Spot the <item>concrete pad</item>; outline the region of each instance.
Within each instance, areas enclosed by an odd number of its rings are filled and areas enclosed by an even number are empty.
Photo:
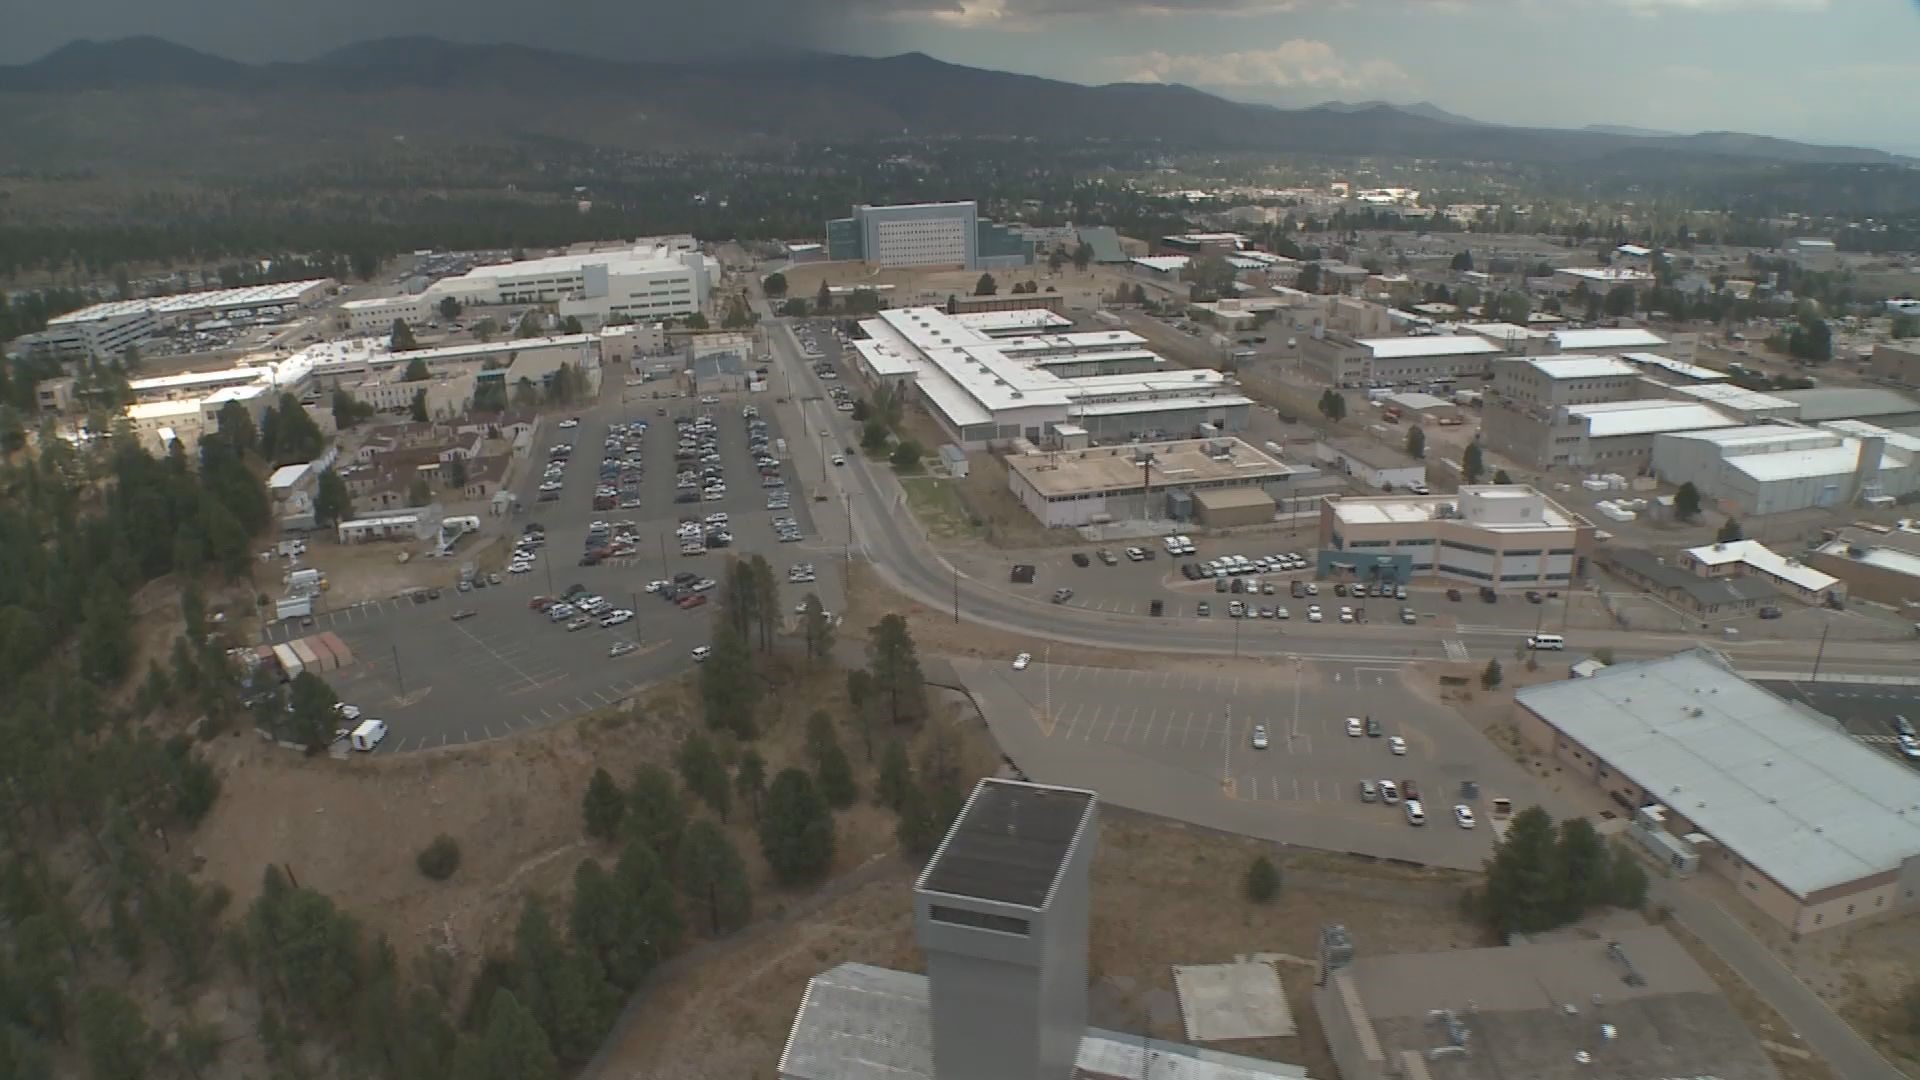
[[[1296,1027],[1274,966],[1264,962],[1239,963],[1174,967],[1174,980],[1188,1041],[1197,1043],[1233,1039],[1294,1036]]]

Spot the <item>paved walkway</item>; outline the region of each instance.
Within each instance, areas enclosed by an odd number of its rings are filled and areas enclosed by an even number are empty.
[[[1883,1057],[1803,983],[1765,945],[1746,930],[1735,917],[1684,881],[1656,881],[1650,892],[1651,901],[1669,905],[1677,922],[1697,936],[1736,972],[1794,1029],[1807,1049],[1826,1062],[1843,1080],[1904,1080],[1905,1075]]]

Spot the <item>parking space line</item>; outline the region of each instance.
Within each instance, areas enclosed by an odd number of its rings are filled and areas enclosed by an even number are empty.
[[[1074,728],[1077,724],[1078,719],[1084,708],[1084,703],[1075,703],[1074,711],[1070,720],[1068,729],[1064,737],[1070,739]]]
[[[1299,782],[1298,778],[1296,777],[1291,779],[1292,789],[1292,797],[1294,801],[1299,801],[1301,796]]]
[[[1123,743],[1129,741],[1138,712],[1137,707],[1129,712],[1128,717],[1127,729],[1121,740]],[[1112,731],[1110,726],[1107,738],[1111,739]]]
[[[1083,741],[1090,741],[1093,729],[1097,726],[1104,711],[1104,706],[1097,707],[1093,718],[1086,732],[1083,736]],[[1112,721],[1108,721],[1108,730],[1111,731]]]

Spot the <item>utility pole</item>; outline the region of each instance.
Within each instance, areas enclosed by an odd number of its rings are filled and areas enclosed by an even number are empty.
[[[392,660],[400,698],[406,697],[403,672],[400,664],[397,646],[397,642],[391,646]]]
[[[1241,619],[1233,619],[1233,655],[1236,659],[1240,656],[1239,647],[1240,629]]]
[[[850,492],[843,491],[843,508],[845,512],[847,529],[844,562],[851,564],[851,548],[853,537],[853,522],[851,517],[850,498]]]
[[[659,533],[658,538],[662,571],[661,580],[666,582],[672,579],[668,571],[667,552],[664,530]]]
[[[1223,737],[1223,766],[1222,781],[1223,789],[1231,784],[1230,769],[1231,749],[1234,738],[1234,731],[1231,715],[1231,701],[1225,704],[1225,733]]]
[[[1290,751],[1292,742],[1299,737],[1299,729],[1301,710],[1301,685],[1303,678],[1303,663],[1301,657],[1293,654],[1292,658],[1295,674],[1295,689],[1292,722],[1289,735]]]
[[[1813,668],[1809,681],[1817,683],[1819,671],[1824,655],[1824,650],[1831,625],[1831,617],[1823,618],[1823,628]]]
[[[1051,735],[1053,727],[1053,715],[1051,707],[1051,684],[1050,641],[1043,649],[1043,707],[1047,721],[1047,735]]]
[[[953,570],[953,618],[955,623],[960,623],[960,605],[959,576],[956,566]]]
[[[638,599],[639,594],[637,591],[631,594],[632,598],[633,621],[636,648],[643,643],[643,630],[639,611],[640,603]]]

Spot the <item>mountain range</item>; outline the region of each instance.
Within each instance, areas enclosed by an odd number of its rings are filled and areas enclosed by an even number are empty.
[[[122,168],[230,161],[237,154],[334,153],[393,139],[474,143],[551,139],[655,149],[720,149],[767,141],[827,142],[896,135],[1151,140],[1173,147],[1244,149],[1336,157],[1379,156],[1559,163],[1610,160],[1640,154],[1778,163],[1915,164],[1874,149],[1814,145],[1730,131],[1681,135],[1627,128],[1537,129],[1482,123],[1427,103],[1399,106],[1377,101],[1290,109],[1236,102],[1183,85],[1124,83],[1095,86],[950,64],[919,53],[880,57],[810,54],[642,64],[506,44],[462,44],[424,36],[360,42],[302,62],[243,64],[155,38],[73,42],[33,62],[0,68],[0,166]]]

